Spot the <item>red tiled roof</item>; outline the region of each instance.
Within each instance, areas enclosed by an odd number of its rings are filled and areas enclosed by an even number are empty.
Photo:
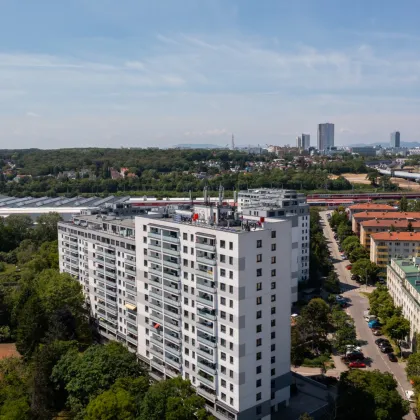
[[[420,232],[377,232],[379,233],[375,233],[371,234],[371,238],[375,240],[382,241],[420,241]]]
[[[355,204],[348,207],[351,210],[364,209],[368,211],[369,210],[391,210],[395,211],[395,209],[393,206],[386,204],[363,203],[357,203],[359,204]]]

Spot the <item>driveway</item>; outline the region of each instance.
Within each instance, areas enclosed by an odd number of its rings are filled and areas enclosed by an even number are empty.
[[[354,320],[358,339],[365,343],[363,346],[363,352],[370,362],[370,367],[367,369],[377,369],[383,372],[389,372],[393,374],[398,384],[398,388],[402,396],[405,398],[405,391],[413,389],[412,388],[406,376],[404,363],[393,363],[388,360],[387,356],[380,352],[374,341],[377,337],[372,334],[363,316],[363,312],[368,309],[369,305],[368,300],[361,292],[371,292],[374,288],[361,285],[351,279],[351,272],[344,267],[349,264],[348,260],[342,261],[340,253],[332,231],[327,220],[327,212],[321,212],[322,224],[324,235],[327,239],[331,256],[335,262],[334,267],[341,283],[342,288],[346,291],[342,294],[351,300],[350,305],[346,311]],[[412,420],[415,420],[415,415],[411,412],[404,418]]]

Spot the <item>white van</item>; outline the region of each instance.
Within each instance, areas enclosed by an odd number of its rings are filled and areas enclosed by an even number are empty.
[[[369,316],[365,316],[365,318],[364,318],[366,322],[369,322],[373,320],[375,320],[378,318],[374,315],[367,315]]]

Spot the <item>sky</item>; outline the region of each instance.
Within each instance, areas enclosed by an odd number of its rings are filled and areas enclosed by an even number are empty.
[[[401,131],[401,141],[420,141],[420,26],[418,22],[419,5],[417,0],[355,0],[346,2],[334,0],[69,0],[0,0],[0,148],[119,147],[167,147],[182,143],[228,145],[234,132],[237,145],[295,144],[295,137],[301,133],[310,133],[312,146],[316,143],[317,123],[335,123],[335,145],[378,142],[389,143],[390,131]]]

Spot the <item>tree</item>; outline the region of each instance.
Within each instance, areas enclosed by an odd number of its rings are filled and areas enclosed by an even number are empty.
[[[352,229],[347,220],[344,222],[340,223],[337,229],[337,234],[340,241],[341,241],[345,240],[348,236],[353,235]]]
[[[303,361],[305,356],[306,350],[306,345],[304,337],[300,333],[300,329],[296,326],[291,326],[291,363],[295,366],[299,366]]]
[[[94,345],[89,347],[85,352],[80,354],[77,350],[71,349],[65,354],[53,368],[52,377],[53,382],[60,388],[66,390],[68,394],[68,399],[67,401],[73,412],[78,412],[84,408],[94,398],[102,392],[109,389],[116,380],[123,377],[134,378],[140,376],[145,376],[145,372],[137,362],[136,356],[128,351],[122,344],[115,342],[111,342],[105,345]]]
[[[62,220],[61,216],[56,212],[50,212],[50,213],[42,215],[38,217],[36,226],[33,232],[33,236],[38,242],[43,243],[41,242],[56,241],[57,239],[57,226],[58,222]]]
[[[420,384],[420,353],[412,353],[409,357],[407,361],[406,370],[407,376],[408,378],[413,380],[417,379]]]
[[[354,235],[349,235],[351,236],[346,237],[342,243],[342,247],[347,253],[347,247],[352,244],[360,244],[359,238],[358,237]]]
[[[136,420],[140,414],[140,406],[149,387],[148,381],[146,377],[135,378],[137,379],[127,378],[119,378],[109,390],[102,393],[92,400],[91,400],[86,409],[85,420],[95,420],[99,419],[104,420],[122,419],[127,420]]]
[[[410,324],[408,320],[401,316],[394,315],[386,321],[385,328],[386,333],[393,339],[398,340],[402,340],[409,335],[410,331]]]
[[[359,260],[366,259],[369,257],[367,252],[366,249],[359,244],[359,245],[353,248],[348,256],[351,263],[353,263]]]
[[[402,197],[399,203],[399,209],[401,212],[405,212],[408,211],[408,201],[406,196],[402,196]]]
[[[212,419],[213,417],[208,414],[204,407],[205,402],[202,397],[197,396],[189,381],[184,380],[180,377],[175,378],[153,384],[149,389],[145,396],[141,406],[141,411],[140,420],[177,420],[181,419],[186,420],[199,420]]]
[[[382,373],[377,370],[373,371],[350,370],[341,374],[341,378],[339,382],[337,405],[338,409],[337,418],[343,420],[366,419],[388,420],[401,419],[409,412],[409,403],[402,398],[398,392],[397,387],[397,383],[393,376],[389,373]]]
[[[369,260],[370,259],[364,258],[366,259],[361,259],[355,262],[352,266],[351,272],[359,277],[364,280],[370,281],[374,281],[379,273],[380,269],[377,265]]]
[[[299,420],[313,420],[313,416],[312,418],[308,413],[303,413],[299,418]]]

